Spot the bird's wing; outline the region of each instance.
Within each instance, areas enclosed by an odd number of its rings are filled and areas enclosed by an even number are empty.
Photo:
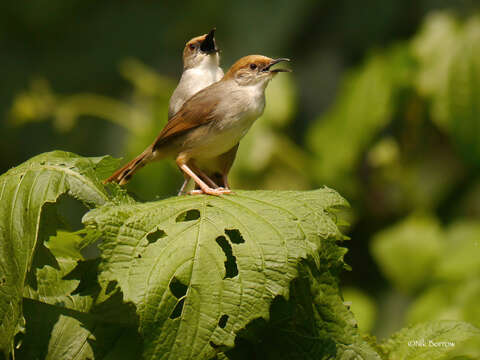
[[[170,140],[192,129],[208,123],[215,119],[216,114],[215,110],[222,97],[222,93],[221,89],[217,89],[217,84],[213,84],[208,87],[193,95],[182,107],[168,122],[153,143],[153,148],[156,149]]]

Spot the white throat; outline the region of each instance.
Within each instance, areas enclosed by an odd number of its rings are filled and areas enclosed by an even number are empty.
[[[218,81],[223,77],[223,70],[218,65],[219,56],[216,53],[215,56],[205,56],[197,66],[184,70],[181,79],[170,100],[169,109],[169,119],[177,112],[178,112],[185,102],[192,96],[201,90]]]

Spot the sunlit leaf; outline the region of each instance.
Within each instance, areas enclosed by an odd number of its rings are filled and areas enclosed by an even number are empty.
[[[87,227],[103,233],[101,286],[117,283],[124,296],[124,300],[135,303],[140,320],[140,328],[145,340],[144,355],[146,359],[162,358],[167,354],[177,359],[209,359],[217,353],[233,347],[236,334],[256,318],[268,319],[270,306],[274,298],[279,296],[288,297],[290,281],[297,277],[301,261],[311,257],[318,266],[324,263],[326,272],[331,261],[340,262],[343,268],[342,253],[320,252],[324,248],[336,249],[335,240],[343,238],[336,226],[333,211],[335,207],[345,205],[344,201],[335,191],[326,188],[309,192],[247,192],[239,191],[230,196],[187,196],[156,202],[135,205],[107,206],[89,212],[84,220]]]

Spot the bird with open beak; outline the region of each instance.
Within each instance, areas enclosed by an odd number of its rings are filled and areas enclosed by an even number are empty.
[[[174,157],[177,165],[186,177],[192,178],[200,188],[199,192],[212,195],[218,195],[230,193],[230,189],[215,187],[214,182],[201,169],[223,154],[227,153],[234,148],[248,131],[256,119],[262,115],[265,105],[265,90],[267,85],[277,73],[288,71],[284,69],[272,68],[275,64],[289,60],[284,58],[273,59],[260,55],[251,55],[239,59],[229,70],[221,80],[209,86],[192,96],[170,120],[154,141],[145,151],[109,177],[105,182],[116,182],[122,185],[129,181],[132,175],[147,163],[169,157]]]

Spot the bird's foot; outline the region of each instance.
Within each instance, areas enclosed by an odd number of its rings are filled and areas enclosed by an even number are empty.
[[[187,193],[190,195],[202,194],[206,194],[218,196],[224,194],[229,194],[233,192],[229,189],[219,188],[214,188],[206,187],[206,188],[199,190],[193,190]]]

